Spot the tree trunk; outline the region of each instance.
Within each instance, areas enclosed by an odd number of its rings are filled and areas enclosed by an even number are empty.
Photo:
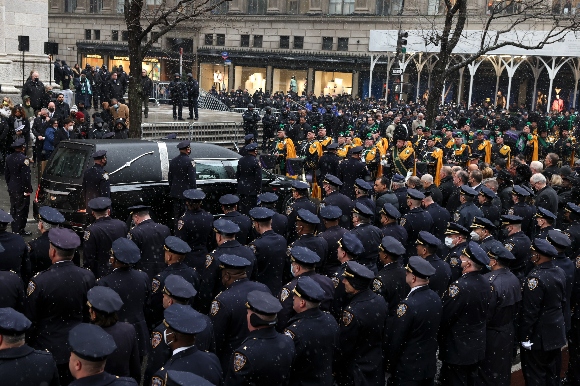
[[[141,109],[143,105],[143,92],[141,84],[141,77],[142,63],[145,53],[142,49],[142,34],[143,30],[141,24],[141,13],[144,1],[143,0],[131,1],[125,0],[125,20],[127,25],[128,35],[128,43],[130,63],[129,80],[129,85],[128,90],[130,123],[129,130],[129,138],[140,138],[141,134]]]
[[[435,119],[438,114],[438,107],[440,103],[443,91],[446,74],[445,75],[447,64],[449,59],[449,55],[445,53],[440,55],[440,57],[433,68],[432,75],[432,83],[430,89],[429,97],[426,110],[426,120],[428,127],[435,129]]]

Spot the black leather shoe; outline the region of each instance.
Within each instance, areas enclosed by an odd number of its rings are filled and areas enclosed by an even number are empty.
[[[185,120],[181,117],[179,117],[178,119],[179,121],[183,121]]]

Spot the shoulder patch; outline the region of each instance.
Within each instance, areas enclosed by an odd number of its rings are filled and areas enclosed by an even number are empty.
[[[132,234],[130,233],[127,234],[127,239],[132,240]]]
[[[508,243],[503,246],[509,251],[512,251],[513,247],[514,249],[514,244],[512,243]]]
[[[459,293],[459,288],[458,286],[453,284],[454,285],[450,285],[448,289],[449,296],[453,298],[457,296]]]
[[[32,281],[30,281],[27,287],[27,296],[29,296],[33,293],[36,288],[36,284]]]
[[[247,360],[246,356],[240,353],[236,352],[235,354],[234,352],[234,364],[233,362],[234,367],[234,371],[237,372],[241,370],[245,365],[247,361]]]
[[[576,256],[575,265],[576,263],[576,268],[580,269],[580,256],[578,256],[577,258]]]
[[[89,230],[85,230],[84,235],[84,237],[83,237],[86,242],[90,237],[90,232]]]
[[[406,222],[406,218],[404,216],[400,221],[400,225],[403,226],[404,226]]]
[[[457,222],[460,220],[460,214],[459,212],[455,212],[454,215],[454,221]]]
[[[284,332],[284,334],[292,339],[294,339],[295,335],[291,330],[285,329]]]
[[[339,277],[335,275],[331,279],[333,283],[335,288],[337,288],[337,287],[340,282],[340,281]]]
[[[291,214],[293,210],[292,206],[290,205],[286,207],[286,214],[287,216]]]
[[[151,342],[153,348],[155,349],[160,343],[162,339],[161,333],[159,332],[153,332]]]
[[[160,282],[158,279],[154,278],[152,281],[152,292],[155,293],[156,293],[159,288],[161,283]]]
[[[407,305],[403,304],[399,304],[396,312],[398,317],[402,317],[406,312],[407,310]]]
[[[154,386],[161,386],[163,385],[163,381],[162,378],[155,376],[154,376],[151,381],[151,385]]]
[[[211,304],[210,314],[211,316],[215,316],[218,312],[220,308],[220,304],[219,301],[215,300],[213,300]]]
[[[283,302],[289,297],[290,293],[291,292],[287,289],[289,288],[284,287],[281,292],[280,296],[280,300]]]
[[[178,230],[181,230],[183,228],[184,224],[183,220],[179,220],[177,224]]]
[[[508,215],[513,215],[514,213],[514,212],[513,208],[512,208],[508,210]]]
[[[257,249],[255,245],[254,244],[250,244],[249,247],[252,251],[255,255],[257,250]]]
[[[28,158],[27,157],[24,161],[24,165],[29,166],[30,162]]]
[[[373,280],[372,287],[374,292],[380,291],[383,285],[382,281],[376,278]]]
[[[344,326],[348,326],[352,321],[354,316],[353,315],[353,314],[347,311],[343,311],[342,320],[342,324],[343,322]]]
[[[531,290],[534,290],[538,285],[538,279],[536,278],[529,278],[527,281],[528,288]]]
[[[195,160],[192,160],[191,163],[194,168],[196,167],[196,163]]]
[[[457,257],[452,257],[450,260],[450,266],[455,267],[459,266],[461,263],[459,258]]]
[[[109,180],[109,176],[108,173],[104,173],[102,177],[104,178],[102,179]]]
[[[212,258],[211,254],[207,254],[206,256],[205,267],[206,269],[211,265],[213,261],[213,256]]]

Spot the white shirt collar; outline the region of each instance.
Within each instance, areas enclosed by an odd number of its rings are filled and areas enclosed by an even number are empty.
[[[182,351],[184,351],[190,348],[190,347],[194,347],[192,346],[194,345],[186,347],[181,347],[174,350],[173,349],[173,354],[171,355],[176,355],[178,353]]]
[[[423,285],[411,288],[411,289],[408,295],[409,295],[414,291],[422,287],[427,286],[425,285],[427,284]]]

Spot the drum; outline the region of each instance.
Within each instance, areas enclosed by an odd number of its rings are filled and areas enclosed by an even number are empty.
[[[304,159],[300,158],[288,158],[286,161],[287,169],[287,173],[290,175],[297,175],[302,174],[304,166]]]
[[[277,164],[277,155],[263,154],[261,155],[260,156],[260,162],[263,169],[266,169],[271,170],[275,168]]]

